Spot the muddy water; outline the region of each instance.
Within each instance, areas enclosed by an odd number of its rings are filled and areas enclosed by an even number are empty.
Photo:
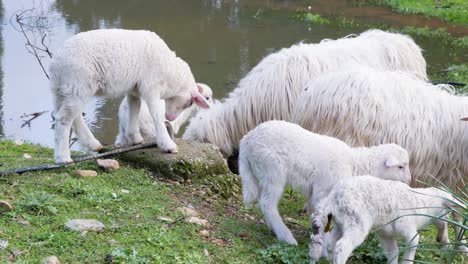
[[[194,0],[101,0],[97,1],[91,0],[7,0],[1,2],[3,25],[1,29],[0,48],[1,63],[0,112],[0,135],[15,139],[20,139],[51,146],[53,142],[50,113],[45,114],[32,121],[31,127],[26,126],[21,129],[22,121],[20,115],[52,109],[52,103],[48,81],[34,57],[26,52],[24,38],[9,21],[18,9],[36,7],[36,15],[44,14],[46,19],[40,21],[41,30],[34,29],[28,33],[34,41],[38,41],[42,33],[47,33],[46,43],[52,52],[58,49],[66,38],[78,32],[99,28],[113,28],[146,29],[157,32],[177,54],[189,63],[197,80],[208,84],[213,88],[215,97],[221,98],[234,88],[238,80],[248,72],[264,56],[279,49],[301,41],[316,42],[324,38],[337,38],[352,33],[359,33],[366,28],[348,28],[333,24],[321,25],[309,25],[290,19],[297,8],[303,8],[307,6],[303,1],[278,1]],[[331,16],[343,15],[365,23],[374,22],[387,23],[393,26],[407,25],[437,27],[444,26],[455,35],[466,35],[468,28],[463,26],[448,26],[436,19],[427,19],[417,16],[404,16],[393,13],[389,9],[364,6],[353,1],[333,0],[323,1],[312,1],[311,7],[316,12]],[[104,143],[112,143],[117,132],[117,109],[121,99],[110,100],[94,100],[85,108],[86,119],[96,136]],[[452,47],[443,46],[441,39],[415,39],[426,51],[425,55],[432,71],[440,70],[451,64],[466,62],[466,55],[454,53]],[[45,56],[42,60],[46,68],[50,60]]]

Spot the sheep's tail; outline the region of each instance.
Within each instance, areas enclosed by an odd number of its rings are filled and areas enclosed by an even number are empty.
[[[259,187],[258,182],[255,176],[252,172],[250,164],[247,158],[243,155],[241,150],[239,157],[239,173],[241,178],[242,184],[243,200],[246,208],[250,208],[252,204],[257,201],[259,192]]]
[[[327,233],[330,229],[332,218],[332,214],[329,212],[327,212],[322,208],[316,210],[314,214],[312,214],[311,218],[312,234],[310,237],[309,251],[310,259],[310,263],[314,263],[318,261],[322,256],[325,256],[323,250],[324,242],[325,244],[324,237],[324,233]],[[327,223],[324,228],[323,223]]]

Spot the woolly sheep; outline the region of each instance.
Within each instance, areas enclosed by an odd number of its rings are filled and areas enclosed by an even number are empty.
[[[280,241],[284,241],[291,244],[297,244],[292,234],[282,221],[277,208],[278,203],[286,184],[301,191],[306,196],[309,212],[319,199],[325,196],[339,179],[355,175],[370,174],[385,179],[391,179],[403,181],[409,184],[411,180],[411,176],[408,166],[408,154],[404,149],[394,144],[381,145],[369,148],[351,148],[343,142],[337,139],[312,133],[295,124],[282,121],[268,121],[258,126],[247,134],[241,141],[239,152],[239,168],[242,185],[244,203],[247,208],[259,197],[259,205],[264,215],[267,224],[275,233]]]
[[[138,120],[138,124],[140,132],[143,138],[149,138],[155,136],[155,131],[151,116],[148,108],[146,103],[142,102],[139,114]],[[126,136],[126,131],[128,123],[128,108],[127,97],[125,97],[120,104],[118,116],[119,116],[119,132],[116,138],[115,144],[124,145],[130,144],[129,140]],[[180,114],[175,120],[170,122],[172,128],[174,133],[177,134],[181,126],[191,117],[193,113],[199,109],[196,105],[192,104],[192,105],[180,113]],[[208,85],[204,84],[198,83],[198,90],[211,105],[213,102],[212,95],[213,93],[211,89]],[[161,99],[161,105],[164,106],[164,101]]]
[[[90,31],[78,34],[65,41],[64,46],[56,55],[50,64],[51,87],[54,98],[55,132],[55,162],[71,162],[68,138],[72,125],[78,138],[83,145],[95,150],[102,148],[101,144],[93,135],[84,122],[81,113],[82,106],[93,96],[114,97],[126,94],[128,98],[129,108],[129,120],[127,130],[127,136],[132,144],[139,144],[143,140],[138,130],[138,122],[137,118],[142,98],[146,103],[150,110],[155,127],[158,146],[167,152],[177,152],[177,147],[168,134],[164,124],[164,113],[159,104],[160,99],[165,99],[165,117],[169,120],[174,120],[182,110],[189,106],[193,101],[202,107],[208,107],[206,100],[198,91],[194,78],[188,65],[171,51],[161,38],[152,32],[139,30],[105,29]]]
[[[468,111],[468,97],[454,94],[447,91],[447,87],[442,85],[436,86],[418,79],[408,73],[393,71],[380,71],[365,67],[355,68],[329,74],[311,82],[295,106],[291,120],[309,131],[338,138],[351,146],[369,146],[385,143],[395,143],[408,150],[410,157],[410,169],[414,179],[432,185],[437,185],[440,181],[455,191],[465,186],[468,173],[468,123],[459,121]]]
[[[312,232],[310,239],[310,251],[311,263],[315,263],[321,256],[327,256],[335,264],[344,264],[354,249],[364,241],[371,229],[376,229],[376,233],[389,263],[398,264],[398,254],[397,237],[403,237],[407,244],[407,249],[404,255],[404,263],[413,263],[414,258],[419,239],[418,230],[431,223],[436,224],[438,230],[437,241],[448,243],[447,225],[446,216],[451,210],[449,208],[460,204],[448,193],[436,188],[412,188],[400,182],[380,179],[366,175],[343,180],[336,184],[325,198],[319,202],[314,213],[311,218]],[[324,223],[330,224],[330,220],[334,220],[334,226],[330,233],[324,233]]]
[[[421,53],[421,49],[408,36],[376,30],[369,30],[356,37],[348,37],[336,40],[327,40],[317,44],[305,44],[301,43],[281,50],[266,57],[245,76],[239,83],[238,87],[221,103],[215,103],[212,109],[198,112],[196,116],[192,118],[182,138],[212,143],[218,145],[225,156],[230,156],[238,147],[240,139],[250,130],[260,123],[270,120],[289,120],[292,109],[300,93],[308,82],[326,72],[337,70],[343,64],[351,61],[380,69],[399,69],[413,72],[422,79],[427,79],[426,72],[426,63]]]

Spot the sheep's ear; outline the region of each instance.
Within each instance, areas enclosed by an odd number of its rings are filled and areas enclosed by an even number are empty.
[[[466,117],[464,117],[459,120],[465,121],[468,121],[468,116]]]
[[[201,85],[197,83],[198,92],[201,94],[204,92],[203,87]]]
[[[196,91],[192,91],[191,96],[192,96],[192,100],[199,106],[203,108],[210,108],[211,106],[211,105],[208,101],[200,92]]]
[[[385,166],[389,168],[392,167],[393,167],[399,164],[399,162],[396,158],[392,156],[393,157],[388,158],[385,162]]]

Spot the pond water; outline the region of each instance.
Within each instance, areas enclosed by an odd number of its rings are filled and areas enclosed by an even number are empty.
[[[364,31],[366,27],[346,27],[337,24],[311,25],[292,19],[298,8],[304,8],[311,4],[312,11],[329,16],[345,16],[364,23],[384,23],[397,27],[403,25],[438,27],[446,27],[448,31],[457,36],[468,35],[468,26],[449,26],[437,19],[426,19],[419,16],[402,16],[385,8],[364,6],[359,1],[331,0],[306,1],[242,0],[98,0],[2,0],[1,15],[2,22],[0,44],[1,69],[0,100],[0,136],[53,146],[50,111],[32,121],[31,126],[22,126],[22,114],[52,110],[52,102],[48,81],[36,60],[25,48],[25,38],[17,29],[14,20],[18,10],[35,7],[34,14],[42,18],[39,22],[40,27],[27,32],[33,42],[39,45],[42,33],[47,33],[45,43],[53,53],[61,46],[66,38],[79,32],[100,28],[146,29],[158,33],[177,54],[190,64],[197,81],[206,83],[213,88],[215,97],[221,98],[234,88],[237,82],[265,55],[298,42],[317,42],[325,38],[335,38]],[[98,139],[107,144],[113,143],[117,130],[117,111],[121,98],[110,100],[94,100],[85,108],[86,119]],[[468,55],[454,52],[453,47],[443,45],[440,39],[416,38],[417,43],[427,50],[424,54],[432,71],[438,71],[451,64],[465,63]],[[51,59],[45,56],[42,60],[46,69]]]

